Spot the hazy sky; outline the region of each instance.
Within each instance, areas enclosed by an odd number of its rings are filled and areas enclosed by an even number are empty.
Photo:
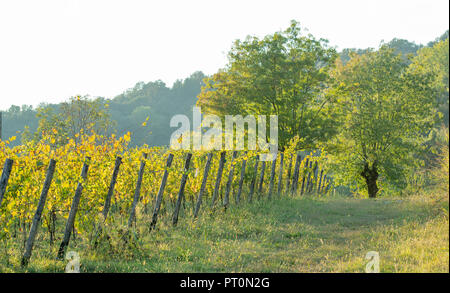
[[[78,94],[111,98],[140,81],[146,82],[161,79],[170,86],[177,79],[186,77],[198,69],[210,75],[226,63],[226,53],[231,46],[232,41],[250,34],[262,36],[287,27],[291,19],[296,19],[315,36],[326,38],[339,49],[350,47],[377,47],[381,40],[388,41],[395,37],[426,44],[448,30],[449,14],[449,0],[394,0],[382,1],[378,0],[282,1],[243,0],[201,1],[190,0],[180,1],[132,1],[60,0],[48,1],[0,0],[0,109],[7,109],[12,104],[29,104],[36,105],[40,102],[58,102]]]

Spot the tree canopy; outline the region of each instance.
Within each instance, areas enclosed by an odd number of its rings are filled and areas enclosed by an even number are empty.
[[[336,97],[334,108],[338,115],[339,133],[329,147],[334,155],[331,160],[336,169],[336,176],[347,184],[366,185],[369,197],[375,197],[378,191],[377,180],[380,175],[388,182],[398,184],[404,182],[405,171],[408,166],[415,163],[415,154],[421,150],[435,121],[435,102],[432,96],[430,84],[433,75],[412,70],[395,51],[387,46],[383,46],[377,51],[372,51],[362,55],[353,54],[351,60],[346,64],[338,63],[333,73],[335,80],[334,86],[330,89],[330,93]]]
[[[229,54],[229,61],[226,67],[206,80],[198,101],[197,105],[201,106],[203,111],[221,116],[238,114],[243,115],[253,114],[278,115],[279,137],[279,143],[282,149],[287,145],[288,141],[297,135],[302,141],[304,147],[310,147],[320,141],[325,141],[333,133],[332,122],[332,115],[326,115],[328,99],[322,94],[329,80],[328,72],[336,57],[336,50],[327,46],[327,41],[322,39],[317,40],[311,35],[303,35],[299,23],[293,22],[287,30],[269,35],[261,39],[257,37],[249,37],[243,41],[236,40]]]

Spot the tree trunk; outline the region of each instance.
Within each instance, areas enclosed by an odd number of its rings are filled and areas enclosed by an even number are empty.
[[[375,198],[378,191],[377,183],[378,173],[376,161],[372,166],[372,168],[370,168],[368,163],[365,163],[364,169],[361,173],[362,176],[365,180],[366,181],[369,198]]]

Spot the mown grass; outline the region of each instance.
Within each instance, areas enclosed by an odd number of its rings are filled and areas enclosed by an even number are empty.
[[[419,196],[404,198],[357,199],[340,197],[318,198],[313,196],[255,201],[251,204],[245,203],[238,206],[231,206],[226,212],[219,208],[213,215],[205,211],[198,220],[193,220],[182,214],[177,227],[172,227],[168,218],[160,221],[156,230],[147,233],[148,219],[139,220],[136,236],[125,246],[117,233],[109,230],[110,238],[107,242],[104,238],[97,249],[88,248],[82,241],[72,242],[69,248],[81,254],[81,272],[364,272],[366,264],[365,256],[368,251],[379,251],[381,272],[449,272],[449,238],[448,201]],[[4,256],[0,261],[0,272],[63,272],[67,261],[55,261],[55,249],[49,250],[38,245],[26,270],[20,268],[20,253],[11,253],[6,261]]]

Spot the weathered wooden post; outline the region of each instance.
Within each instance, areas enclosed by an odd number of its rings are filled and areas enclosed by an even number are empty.
[[[0,140],[2,140],[2,111],[0,111]]]
[[[271,174],[269,186],[269,191],[268,198],[271,199],[274,186],[275,175],[276,167],[277,156],[276,155],[272,162]]]
[[[234,163],[237,156],[237,151],[233,151],[232,155],[232,159],[230,169],[228,176],[228,180],[226,185],[226,189],[224,198],[224,202],[223,204],[225,209],[228,207],[229,203],[229,197],[231,189],[232,181],[233,181],[234,169]]]
[[[310,185],[309,190],[309,191],[307,192],[312,193],[313,189],[314,189],[314,185],[318,183],[316,183],[317,181],[317,169],[318,165],[317,160],[314,165],[314,167],[312,173]]]
[[[306,161],[304,165],[302,180],[301,193],[299,194],[303,195],[304,194],[305,186],[305,182],[307,174],[307,169],[309,161],[309,158],[306,158]]]
[[[66,224],[63,239],[59,248],[58,253],[58,258],[63,259],[66,247],[68,246],[70,240],[71,232],[74,226],[74,223],[79,204],[81,198],[83,187],[82,182],[78,182],[78,183],[72,203],[68,218]],[[86,157],[82,168],[81,175],[82,180],[85,181],[87,178],[88,168],[89,170],[90,157]]]
[[[320,176],[319,175],[319,180],[317,188],[317,192],[319,195],[321,190],[320,190],[322,179],[323,173],[323,169],[321,169]]]
[[[311,182],[311,175],[312,163],[312,159],[309,163],[308,172],[306,183],[305,193],[309,193],[310,186]]]
[[[293,154],[291,154],[290,159],[288,170],[288,172],[286,180],[286,193],[290,192],[289,191],[291,175],[292,164],[293,162],[293,156],[294,158]]]
[[[325,189],[325,194],[327,194],[331,185],[331,182],[329,178],[328,177],[327,182]]]
[[[254,172],[252,180],[250,186],[249,198],[249,202],[253,201],[252,200],[253,195],[256,185],[257,174],[259,161],[259,155],[256,155],[256,159],[254,168]]]
[[[115,165],[113,171],[113,172],[108,190],[105,200],[104,206],[102,211],[102,215],[103,217],[102,222],[105,223],[106,221],[110,206],[112,196],[114,192],[114,190],[118,175],[120,166],[122,162],[122,158],[119,156],[117,156],[115,161]],[[97,223],[99,224],[95,227],[94,228],[95,233],[94,240],[94,247],[96,247],[98,243],[98,239],[100,236],[102,232],[102,223]]]
[[[278,186],[277,190],[278,196],[280,196],[282,191],[282,179],[283,169],[284,153],[281,153],[280,156],[280,164],[278,178]]]
[[[223,152],[221,152],[220,158],[217,175],[216,179],[215,186],[212,199],[211,205],[214,207],[216,201],[220,190],[220,184],[224,166],[226,153],[224,150]]]
[[[206,187],[208,174],[210,169],[213,153],[209,153],[207,156],[207,160],[204,171],[201,187],[199,192],[197,201],[196,206],[194,212],[194,217],[195,219],[198,215],[202,201],[202,198]]]
[[[322,183],[321,192],[324,192],[325,182],[327,178],[327,174],[324,174],[324,176],[322,180]]]
[[[292,180],[291,191],[291,196],[292,194],[293,196],[297,189],[299,174],[299,169],[301,161],[301,157],[300,153],[297,153],[296,157],[296,161],[294,169],[294,172]]]
[[[11,173],[13,162],[13,160],[7,158],[5,161],[1,177],[0,178],[0,207],[2,202],[5,193],[9,178]]]
[[[298,191],[298,186],[300,178],[300,170],[302,159],[300,153],[299,155],[299,170],[296,176],[295,181],[295,191],[296,195]]]
[[[111,202],[111,199],[114,193],[115,184],[116,184],[120,166],[122,162],[122,158],[119,156],[117,156],[116,159],[114,168],[107,194],[104,205],[102,213],[103,217],[103,221],[106,221],[107,215],[108,214]]]
[[[184,197],[184,191],[188,176],[189,167],[192,156],[192,154],[191,153],[187,153],[184,167],[179,190],[175,207],[172,219],[172,222],[173,226],[176,226],[178,221],[178,217],[181,204],[182,201]]]
[[[237,194],[235,198],[236,204],[238,204],[239,203],[242,191],[245,174],[246,166],[246,159],[244,158],[242,162],[239,185]],[[245,151],[244,156],[248,155],[247,154]]]
[[[321,192],[324,192],[324,189],[327,178],[327,176],[325,173],[322,180],[322,183]]]
[[[29,234],[29,236],[26,243],[25,250],[24,254],[21,261],[21,264],[23,267],[28,265],[29,259],[30,259],[34,242],[37,231],[41,218],[42,212],[44,208],[46,200],[47,195],[50,188],[54,173],[55,169],[56,161],[51,159],[48,167],[46,176],[38,204],[32,223]]]
[[[143,158],[141,162],[136,185],[135,190],[134,196],[132,204],[128,221],[128,228],[131,228],[134,220],[135,218],[135,212],[137,204],[139,201],[140,194],[143,176],[145,168],[147,156],[147,153],[143,153]]]
[[[265,171],[265,161],[262,161],[261,168],[261,172],[259,181],[258,194],[259,199],[262,195],[264,179]]]
[[[150,230],[152,230],[155,226],[157,222],[157,219],[161,204],[165,187],[166,185],[169,169],[171,166],[173,159],[173,154],[170,153],[167,159],[166,165],[163,176],[157,196],[151,222],[150,226]]]

